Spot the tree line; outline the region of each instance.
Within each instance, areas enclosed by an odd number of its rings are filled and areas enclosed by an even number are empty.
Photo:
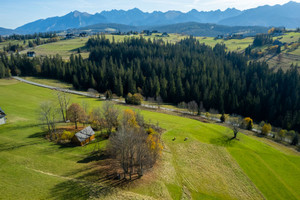
[[[0,42],[3,42],[9,40],[26,40],[30,39],[45,38],[53,38],[57,37],[57,34],[54,32],[46,32],[42,33],[26,34],[25,35],[15,34],[7,36],[0,36]]]
[[[4,56],[2,60],[5,67],[10,69],[13,75],[23,75],[40,76],[62,80],[71,83],[77,88],[84,89],[93,88],[102,93],[108,90],[117,95],[126,97],[128,93],[140,93],[145,97],[161,98],[166,102],[174,103],[195,101],[199,106],[207,110],[212,108],[216,109],[221,113],[235,113],[250,117],[257,121],[266,121],[278,126],[288,129],[300,130],[300,103],[299,99],[300,89],[299,75],[297,67],[293,66],[285,73],[281,70],[274,72],[268,68],[267,64],[263,62],[248,62],[248,58],[238,53],[226,51],[225,45],[219,43],[213,48],[201,43],[193,37],[184,39],[175,44],[166,43],[161,40],[147,40],[143,38],[125,38],[123,42],[110,41],[103,36],[96,36],[88,40],[86,47],[91,52],[88,59],[72,55],[69,62],[64,62],[60,56],[30,59],[25,56],[11,55],[9,59]]]

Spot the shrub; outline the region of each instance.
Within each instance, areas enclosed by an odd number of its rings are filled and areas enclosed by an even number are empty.
[[[125,101],[127,104],[140,105],[141,105],[143,98],[143,96],[141,94],[137,93],[136,92],[133,96],[131,93],[128,93],[127,98],[126,96]]]
[[[287,131],[283,129],[281,129],[277,134],[279,140],[282,140],[287,133]]]
[[[267,123],[266,122],[262,128],[261,133],[263,135],[267,135],[269,133],[271,133],[269,132],[273,129],[272,128],[271,124]]]
[[[244,118],[242,122],[241,127],[248,130],[252,130],[253,126],[253,120],[249,117],[245,117],[247,118]]]
[[[67,131],[65,130],[61,135],[60,139],[63,141],[66,141],[71,140],[74,135],[74,134],[69,131]]]

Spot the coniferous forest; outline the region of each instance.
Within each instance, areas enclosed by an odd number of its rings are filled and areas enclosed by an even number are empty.
[[[183,101],[187,102],[195,100],[198,104],[202,103],[205,109],[213,108],[226,113],[235,113],[250,117],[258,121],[265,121],[287,129],[294,129],[300,131],[300,77],[296,67],[292,66],[286,73],[281,70],[274,72],[268,68],[267,63],[249,62],[247,57],[237,53],[227,51],[225,45],[218,44],[213,48],[201,43],[192,37],[183,40],[175,44],[165,43],[161,40],[146,40],[142,38],[127,38],[122,42],[110,41],[103,36],[97,36],[88,40],[86,47],[90,53],[89,59],[84,59],[80,56],[71,56],[69,61],[65,61],[59,56],[39,58],[29,58],[19,55],[10,55],[10,59],[5,54],[1,54],[0,65],[0,78],[12,75],[33,76],[40,76],[62,80],[73,84],[75,88],[84,89],[93,88],[102,93],[109,90],[120,96],[125,96],[129,93],[142,92],[143,97],[161,97],[163,101],[177,104]]]

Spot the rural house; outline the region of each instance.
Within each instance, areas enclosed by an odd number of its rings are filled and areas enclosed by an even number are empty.
[[[36,55],[34,51],[28,51],[27,53],[27,57],[35,57],[35,55]]]
[[[1,106],[0,108],[0,125],[7,123],[6,122],[6,116],[5,112],[1,109]]]
[[[92,128],[90,127],[92,126],[89,126],[84,129],[76,133],[72,139],[72,142],[77,145],[83,146],[91,141],[95,139],[95,134]]]

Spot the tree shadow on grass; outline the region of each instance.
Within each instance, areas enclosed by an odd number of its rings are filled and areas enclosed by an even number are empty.
[[[47,135],[47,131],[41,131],[43,132],[38,132],[28,136],[28,138],[43,138]]]
[[[12,124],[14,125],[9,124],[9,126],[6,126],[5,129],[6,132],[10,131],[21,130],[29,128],[39,127],[37,126],[45,125],[43,124],[32,124],[18,125]]]
[[[223,137],[215,138],[211,139],[210,142],[212,144],[214,144],[220,146],[229,147],[233,146],[233,145],[235,142],[236,138],[227,136],[221,136]]]
[[[93,153],[87,157],[81,160],[77,161],[77,163],[88,163],[96,161],[104,160],[109,158],[109,156],[104,154],[100,154],[100,156],[98,152],[95,152]]]
[[[64,175],[68,177],[71,176],[73,177],[76,176],[76,179],[68,180],[58,184],[54,186],[51,190],[51,198],[58,199],[89,199],[102,198],[108,195],[113,193],[117,188],[122,188],[126,186],[139,178],[136,174],[132,176],[131,180],[120,178],[118,171],[119,167],[115,160],[103,155],[99,161],[92,163],[85,167]],[[95,155],[92,155],[85,160],[79,161],[81,163],[89,162],[89,159],[93,160]]]
[[[39,141],[29,141],[31,142],[15,143],[4,143],[0,145],[0,152],[5,151],[9,151],[17,149],[24,147],[30,146],[32,145],[36,145],[42,143]]]

